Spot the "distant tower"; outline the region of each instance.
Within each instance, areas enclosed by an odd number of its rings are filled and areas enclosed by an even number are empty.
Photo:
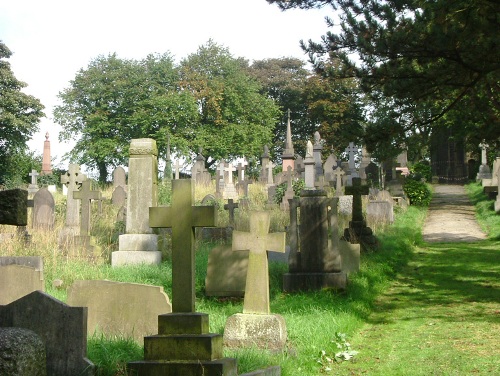
[[[290,117],[290,109],[288,109],[288,119],[286,135],[285,148],[282,154],[282,171],[287,171],[290,165],[293,171],[294,168],[294,159],[295,159],[293,143],[292,142],[291,128]]]
[[[42,164],[41,175],[48,175],[52,174],[51,161],[50,144],[49,137],[49,133],[47,132],[45,136],[46,140],[44,142],[44,146]]]

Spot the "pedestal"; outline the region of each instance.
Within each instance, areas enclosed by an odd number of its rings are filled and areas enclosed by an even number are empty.
[[[112,266],[130,265],[143,263],[155,265],[161,263],[161,252],[158,251],[158,236],[155,234],[124,234],[119,236],[119,251],[113,252],[111,262]]]

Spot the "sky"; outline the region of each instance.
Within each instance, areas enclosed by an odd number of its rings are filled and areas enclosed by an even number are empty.
[[[59,103],[58,93],[69,87],[71,81],[80,69],[85,69],[91,61],[101,55],[116,53],[119,58],[141,59],[152,53],[170,52],[177,62],[193,53],[210,39],[227,48],[234,57],[244,57],[250,61],[270,58],[295,57],[306,61],[307,57],[300,48],[299,41],[311,39],[318,42],[328,29],[324,17],[334,15],[331,8],[308,10],[293,9],[283,12],[275,5],[268,4],[265,0],[88,0],[84,1],[66,0],[0,0],[0,40],[14,53],[8,61],[16,78],[28,84],[23,91],[38,98],[45,107],[46,117],[41,120],[39,131],[28,144],[31,150],[41,155],[46,131],[50,134],[51,153],[56,165],[66,166],[68,162],[61,162],[63,154],[71,149],[72,143],[59,143],[58,136],[60,128],[52,119],[52,108]]]

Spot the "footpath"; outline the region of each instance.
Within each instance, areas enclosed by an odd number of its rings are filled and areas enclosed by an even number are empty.
[[[377,299],[374,309],[363,329],[350,338],[352,349],[360,352],[353,361],[344,362],[333,369],[335,375],[461,375],[500,375],[500,241],[483,241],[486,237],[475,219],[474,208],[462,186],[436,185],[423,230],[424,243],[419,245],[411,261],[398,275],[386,292]]]

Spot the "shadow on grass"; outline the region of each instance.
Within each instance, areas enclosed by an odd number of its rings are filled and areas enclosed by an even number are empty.
[[[459,316],[460,320],[500,322],[500,311],[490,308],[500,302],[500,260],[499,242],[484,241],[476,243],[462,244],[433,244],[419,250],[415,255],[414,259],[400,274],[394,287],[379,302],[376,309],[379,314],[374,317],[372,323],[386,322],[391,321],[391,312],[405,307],[421,308],[422,317],[431,317],[455,322]]]

